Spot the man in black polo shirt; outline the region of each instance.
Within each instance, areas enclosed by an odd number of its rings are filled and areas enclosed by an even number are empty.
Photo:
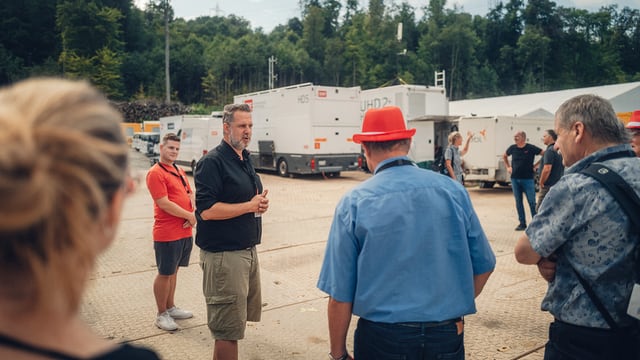
[[[540,162],[540,168],[539,185],[540,189],[538,193],[538,197],[536,207],[536,212],[538,211],[543,200],[551,187],[560,179],[564,172],[564,167],[562,161],[562,155],[554,149],[557,138],[557,135],[553,129],[547,129],[543,135],[543,143],[547,146],[542,159]]]
[[[255,246],[261,241],[261,215],[267,211],[269,203],[259,177],[251,164],[246,148],[251,140],[252,128],[251,108],[246,104],[232,104],[225,106],[223,116],[223,142],[198,161],[195,171],[197,232],[196,243],[201,249],[200,257],[203,274],[203,291],[207,307],[209,329],[215,340],[213,359],[238,359],[238,340],[243,339],[247,321],[260,321],[262,307],[259,264]]]
[[[526,195],[532,218],[536,213],[535,189],[534,178],[534,159],[536,155],[541,155],[545,152],[538,147],[526,142],[526,135],[524,131],[519,131],[514,134],[514,144],[509,147],[503,155],[503,160],[508,171],[511,175],[511,184],[516,203],[519,221],[519,225],[514,229],[520,231],[524,230],[526,226],[525,210],[523,205],[522,192]],[[512,159],[509,165],[509,155]]]

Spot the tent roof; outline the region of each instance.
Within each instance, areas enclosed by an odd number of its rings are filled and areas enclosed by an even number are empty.
[[[533,117],[546,116],[553,117],[556,110],[563,102],[575,96],[583,94],[595,94],[611,101],[616,112],[631,111],[640,107],[640,82],[633,82],[620,84],[574,89],[518,95],[454,101],[450,101],[450,115],[463,116],[475,115],[480,116],[492,116],[499,115],[523,117]],[[635,101],[628,99],[636,99]]]

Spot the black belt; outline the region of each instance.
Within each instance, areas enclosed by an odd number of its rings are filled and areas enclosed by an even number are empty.
[[[382,324],[386,324],[390,325],[399,326],[419,328],[423,327],[428,328],[437,327],[452,324],[458,323],[463,321],[463,317],[454,318],[442,321],[432,322],[410,322],[388,323],[379,323]],[[362,318],[359,320],[372,323],[376,323],[376,322]]]
[[[456,318],[450,319],[442,321],[436,322],[408,322],[396,323],[395,325],[403,326],[408,327],[417,327],[415,328],[422,327],[436,327],[457,323],[461,321],[463,321],[462,317],[458,317]]]

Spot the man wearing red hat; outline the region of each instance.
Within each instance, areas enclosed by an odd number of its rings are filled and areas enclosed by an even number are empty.
[[[633,112],[629,122],[627,125],[627,129],[631,132],[632,137],[631,144],[634,151],[639,158],[640,156],[640,109]]]
[[[328,316],[330,339],[329,359],[352,359],[347,350],[346,339],[352,314],[360,316],[354,338],[354,357],[358,359],[435,359],[444,356],[448,359],[464,359],[463,316],[476,312],[474,297],[479,295],[495,266],[495,257],[477,217],[467,192],[462,185],[450,178],[417,167],[407,156],[415,129],[406,129],[401,110],[395,106],[368,110],[364,117],[362,133],[353,135],[354,142],[362,144],[368,167],[374,175],[344,195],[337,205],[317,286],[329,295]]]

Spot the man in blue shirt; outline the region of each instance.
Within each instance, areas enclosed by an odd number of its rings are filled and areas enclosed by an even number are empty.
[[[524,264],[538,264],[543,275],[549,282],[548,290],[542,302],[542,309],[551,313],[555,319],[550,326],[548,342],[545,349],[545,360],[609,360],[639,360],[638,340],[632,338],[634,320],[626,312],[634,281],[633,276],[637,261],[633,254],[639,241],[637,232],[633,232],[631,221],[618,203],[600,182],[579,172],[594,162],[600,162],[620,175],[640,196],[640,159],[635,156],[629,144],[629,137],[609,102],[594,95],[581,95],[565,101],[556,112],[555,127],[558,138],[556,142],[566,167],[565,174],[546,194],[552,201],[543,201],[539,212],[519,240],[515,249],[516,260]],[[612,330],[578,279],[577,274],[585,279],[621,331]]]
[[[337,206],[329,235],[325,256],[317,286],[329,295],[328,314],[331,359],[351,359],[346,347],[346,337],[352,313],[360,317],[355,333],[354,354],[357,359],[388,359],[402,356],[406,359],[433,359],[446,354],[448,359],[464,359],[463,330],[462,316],[476,312],[474,299],[481,291],[495,266],[495,258],[464,187],[452,179],[417,167],[407,156],[415,129],[407,129],[400,109],[396,107],[367,110],[363,123],[363,133],[353,135],[354,142],[362,144],[367,164],[375,175],[344,195]]]

